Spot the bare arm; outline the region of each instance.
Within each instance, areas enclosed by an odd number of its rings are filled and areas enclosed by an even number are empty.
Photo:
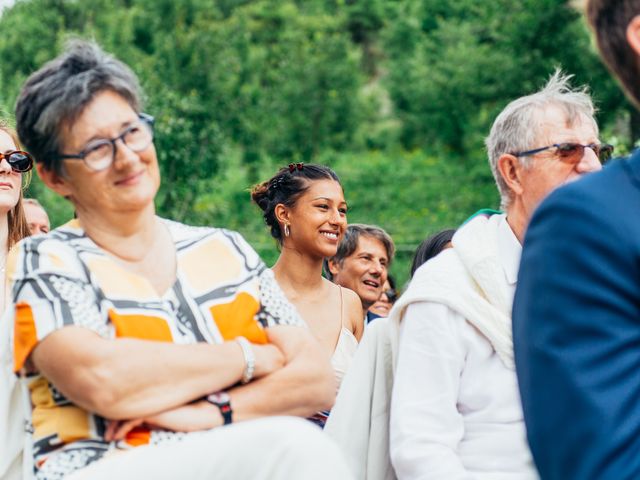
[[[294,415],[306,417],[320,410],[332,407],[335,397],[335,377],[328,358],[323,350],[307,329],[289,326],[271,327],[268,331],[270,341],[280,347],[285,353],[287,363],[284,367],[246,385],[238,386],[229,391],[233,413],[233,422],[273,415]],[[150,417],[122,422],[113,422],[109,427],[106,434],[107,440],[122,439],[134,427],[143,423],[152,428],[161,428],[177,431],[191,431],[208,429],[223,425],[223,421],[218,409],[207,402],[203,401],[188,405],[184,405]]]
[[[193,345],[182,345],[133,339],[104,340],[88,329],[77,327],[66,327],[49,335],[36,346],[31,357],[34,366],[66,396],[81,407],[112,419],[120,419],[144,417],[182,405],[215,391],[227,388],[240,380],[244,369],[244,358],[237,342],[227,342],[216,345],[202,343]],[[253,345],[256,361],[255,377],[261,377],[281,367],[283,363],[283,355],[272,345]]]
[[[320,410],[327,409],[333,405],[336,391],[335,376],[329,358],[319,343],[306,328],[290,326],[278,326],[267,329],[269,341],[281,350],[285,357],[285,366],[249,384],[235,387],[229,391],[235,420],[245,420],[270,415],[293,415],[306,417]]]

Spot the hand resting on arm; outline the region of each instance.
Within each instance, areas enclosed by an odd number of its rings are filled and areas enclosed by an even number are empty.
[[[210,393],[230,387],[241,379],[244,367],[244,358],[239,345],[235,342],[183,345],[126,338],[111,340],[104,339],[86,328],[69,326],[52,333],[37,345],[31,355],[32,364],[67,397],[79,406],[110,419],[126,419],[150,416],[169,409],[186,404]],[[256,362],[255,378],[259,378],[281,368],[285,358],[274,345],[253,345]]]

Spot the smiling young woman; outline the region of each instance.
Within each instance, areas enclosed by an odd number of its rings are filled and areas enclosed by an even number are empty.
[[[322,264],[324,259],[334,256],[347,225],[347,204],[337,175],[328,166],[293,164],[283,168],[269,180],[254,187],[251,196],[262,210],[265,221],[281,249],[281,253],[273,269],[275,277],[289,300],[296,308],[331,359],[334,367],[338,387],[356,349],[363,332],[363,314],[360,299],[353,291],[337,285],[322,277]],[[322,425],[326,419],[326,414],[313,417]]]

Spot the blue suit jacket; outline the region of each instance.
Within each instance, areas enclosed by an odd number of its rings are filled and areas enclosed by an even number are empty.
[[[543,479],[572,480],[609,480],[640,479],[640,151],[630,159],[617,161],[600,172],[557,190],[543,203],[534,216],[526,235],[513,313],[515,357],[529,440],[536,464]]]

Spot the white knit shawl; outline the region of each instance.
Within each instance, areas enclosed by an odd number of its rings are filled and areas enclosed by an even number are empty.
[[[498,254],[498,235],[500,223],[505,216],[496,214],[489,216],[482,214],[473,218],[459,229],[453,237],[453,248],[445,251],[419,268],[416,272],[407,290],[395,304],[389,316],[392,322],[399,324],[407,306],[415,302],[433,302],[442,304],[461,315],[483,335],[487,338],[506,367],[514,369],[512,332],[511,325],[512,290],[509,285]],[[397,349],[397,339],[390,343]],[[397,357],[397,352],[393,353],[394,362]],[[391,334],[397,335],[397,328]]]

